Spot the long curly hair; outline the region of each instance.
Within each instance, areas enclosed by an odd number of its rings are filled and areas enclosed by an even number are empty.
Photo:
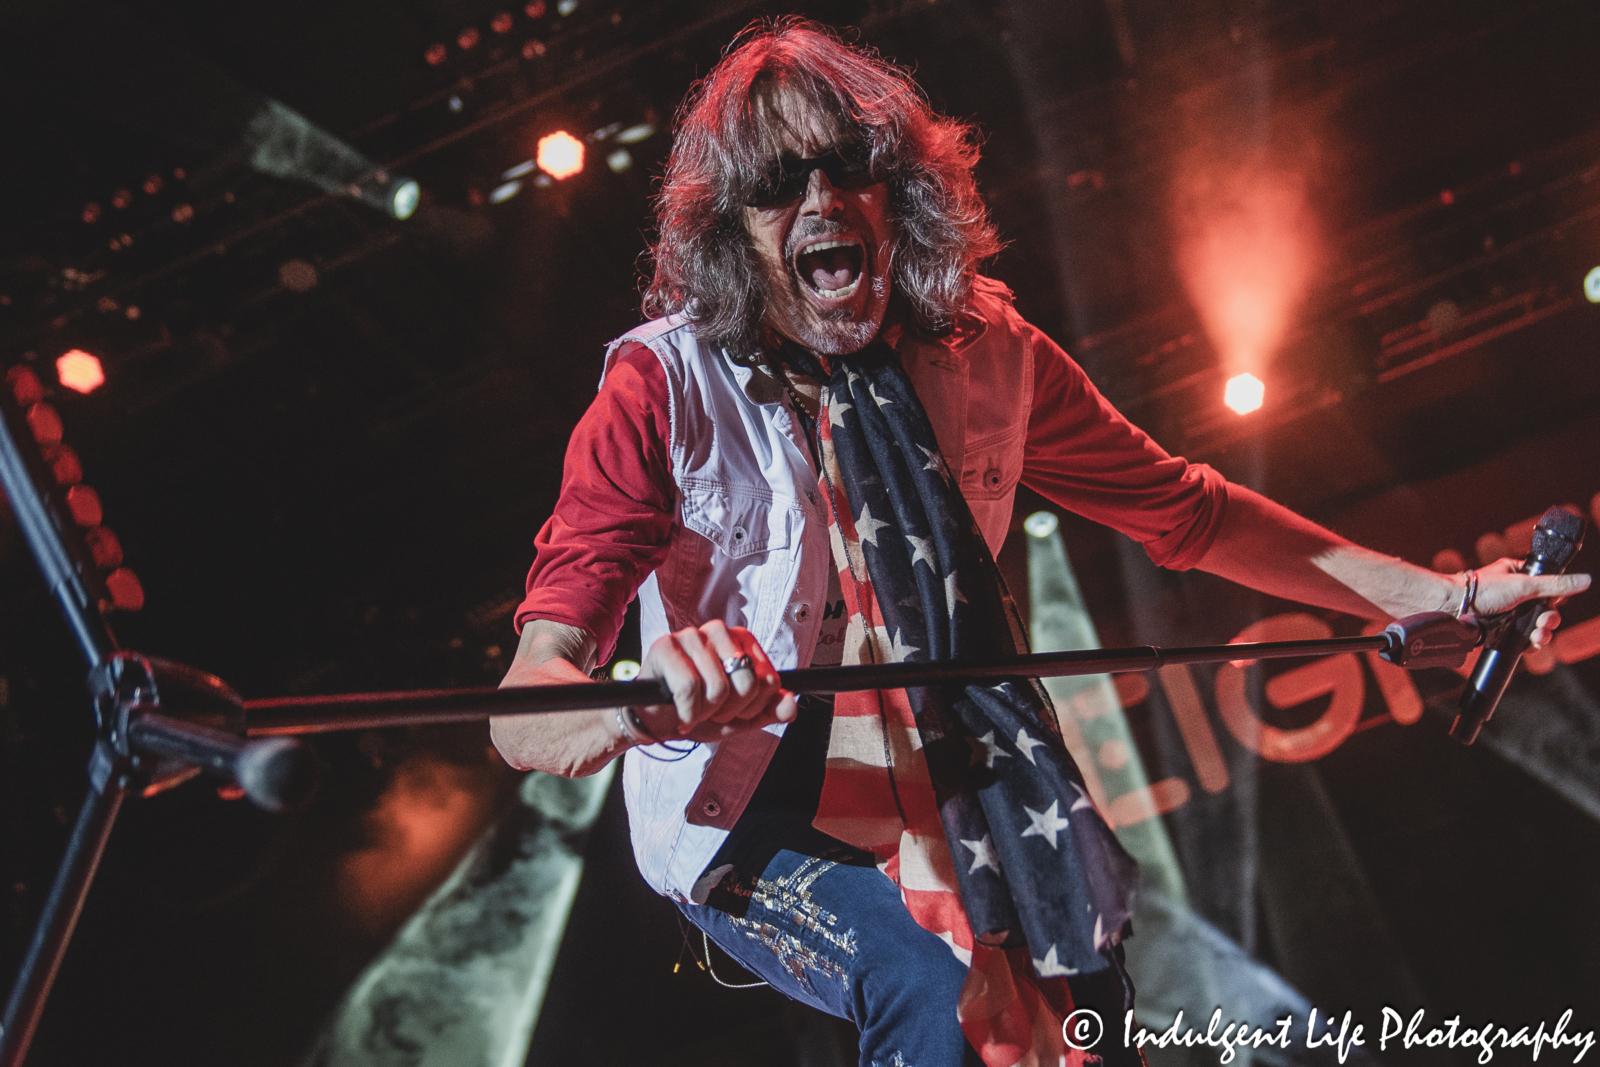
[[[874,174],[888,184],[889,208],[896,234],[891,263],[893,289],[925,331],[943,332],[970,298],[977,265],[1001,247],[971,173],[979,155],[973,126],[935,113],[909,75],[872,52],[846,44],[829,30],[809,20],[791,17],[752,25],[737,37],[720,63],[691,89],[677,116],[674,142],[657,202],[658,237],[651,250],[655,271],[645,291],[644,310],[650,316],[682,313],[695,323],[700,339],[724,346],[737,361],[755,363],[767,293],[743,219],[744,206],[781,151],[784,129],[774,101],[779,88],[799,96],[837,143],[856,142],[868,148]]]

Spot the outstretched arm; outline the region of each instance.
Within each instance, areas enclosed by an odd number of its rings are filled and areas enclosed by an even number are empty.
[[[1229,488],[1227,509],[1215,539],[1198,564],[1199,568],[1268,594],[1312,604],[1373,620],[1436,611],[1457,611],[1462,601],[1464,582],[1462,576],[1443,575],[1354,544],[1254,492],[1232,484]],[[1478,570],[1480,584],[1474,601],[1477,614],[1496,614],[1529,599],[1566,597],[1589,587],[1589,575],[1523,575],[1516,560],[1502,560]],[[1553,610],[1543,614],[1533,644],[1543,645],[1560,621]]]

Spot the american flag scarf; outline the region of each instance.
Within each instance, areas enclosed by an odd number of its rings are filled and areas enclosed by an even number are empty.
[[[838,694],[817,828],[875,854],[918,924],[944,939],[969,968],[957,1011],[964,1033],[989,1067],[1054,1067],[1097,1059],[1064,1043],[1060,1023],[1073,1008],[1067,977],[1101,972],[1127,921],[1138,869],[1091,800],[1081,774],[1063,745],[1047,695],[1034,679],[1016,678],[1005,682]],[[822,488],[828,503],[831,542],[849,618],[844,663],[992,659],[1022,651],[1025,643],[993,559],[941,454],[928,417],[893,349],[881,341],[826,368],[813,354],[789,345],[783,362],[824,383],[817,423]]]

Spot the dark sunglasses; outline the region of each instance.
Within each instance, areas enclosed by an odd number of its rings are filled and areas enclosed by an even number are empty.
[[[837,148],[821,156],[810,158],[785,158],[776,163],[750,193],[747,202],[750,207],[768,208],[788,204],[801,199],[807,192],[812,171],[821,170],[836,189],[848,191],[864,188],[879,181],[872,172],[869,150],[860,145]]]

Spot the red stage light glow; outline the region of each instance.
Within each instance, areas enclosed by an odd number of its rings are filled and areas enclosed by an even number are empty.
[[[458,46],[465,50],[470,50],[478,44],[480,39],[479,31],[475,28],[470,27],[462,30],[458,36],[457,41]]]
[[[539,167],[554,178],[563,179],[579,173],[583,169],[585,152],[583,143],[564,130],[541,137],[538,142],[536,159]]]
[[[126,567],[120,567],[105,578],[106,589],[111,595],[113,606],[122,611],[139,611],[145,603],[145,596],[141,583],[134,572]]]
[[[491,22],[491,27],[494,32],[502,35],[509,32],[513,26],[513,19],[509,12],[503,12],[495,15]]]
[[[338,883],[339,895],[352,920],[369,932],[379,931],[409,915],[448,873],[480,832],[492,809],[492,799],[483,782],[468,769],[426,756],[417,756],[399,765],[387,789],[363,819],[364,845],[341,859]]]
[[[1181,184],[1176,188],[1177,260],[1186,289],[1225,373],[1231,377],[1247,372],[1261,373],[1284,342],[1319,258],[1319,231],[1312,213],[1304,173],[1261,156],[1241,162],[1218,151],[1195,150],[1180,168]]]
[[[101,363],[95,356],[78,349],[74,349],[57,358],[56,365],[59,380],[63,386],[86,395],[105,383],[105,377]]]
[[[441,43],[435,43],[426,50],[424,57],[427,64],[436,66],[443,64],[447,58],[447,49],[445,45]]]

